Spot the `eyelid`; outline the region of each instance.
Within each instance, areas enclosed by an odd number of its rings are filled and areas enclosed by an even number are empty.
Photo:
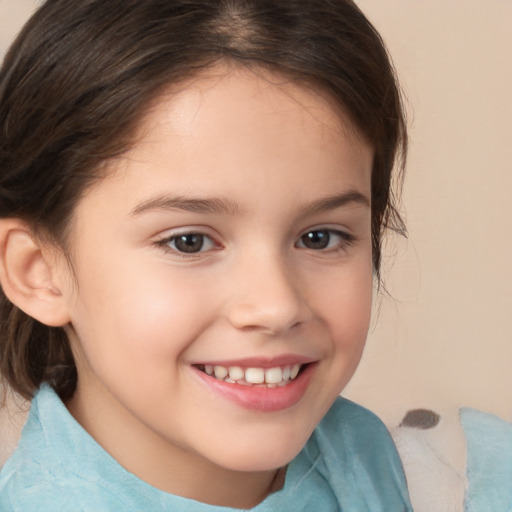
[[[220,237],[215,230],[207,226],[201,225],[187,225],[174,228],[165,229],[154,236],[153,238],[157,240],[162,240],[189,234],[198,235],[202,235],[210,238],[213,240],[218,240]]]

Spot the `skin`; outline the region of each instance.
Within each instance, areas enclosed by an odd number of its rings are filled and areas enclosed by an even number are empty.
[[[283,467],[300,451],[318,422],[353,375],[362,353],[370,319],[372,287],[370,189],[373,151],[344,115],[323,97],[277,77],[234,68],[219,67],[175,92],[164,95],[147,114],[134,147],[110,166],[109,176],[89,190],[77,206],[71,223],[70,254],[73,272],[64,261],[56,273],[70,320],[66,328],[77,363],[78,387],[67,407],[84,428],[125,468],[161,490],[213,504],[243,508],[255,506],[271,491],[277,469]],[[316,362],[307,387],[297,404],[273,412],[248,409],[213,391],[199,378],[192,364],[257,357],[265,359],[291,354]],[[192,232],[206,234],[201,252],[180,254],[172,236]],[[221,198],[222,209],[190,211],[167,199]],[[304,246],[303,234],[329,229],[329,246],[321,249]],[[341,195],[346,199],[325,204],[325,199]]]

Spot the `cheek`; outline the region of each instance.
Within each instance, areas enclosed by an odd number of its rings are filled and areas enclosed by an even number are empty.
[[[343,281],[343,286],[332,286],[326,296],[332,299],[324,301],[324,321],[327,322],[331,344],[330,348],[331,354],[329,365],[330,370],[325,372],[331,376],[334,394],[339,394],[345,387],[354,374],[361,359],[364,349],[370,323],[372,304],[372,281],[370,272],[368,277],[361,275],[348,275]]]
[[[373,276],[370,262],[362,260],[353,265],[345,267],[341,266],[336,273],[326,276],[323,280],[322,291],[319,287],[317,295],[318,303],[317,307],[318,313],[328,325],[336,344],[347,347],[364,345],[370,322],[372,305]]]
[[[327,295],[332,299],[324,303],[324,318],[327,322],[332,342],[331,349],[332,358],[330,364],[333,386],[335,394],[339,394],[346,386],[354,374],[361,359],[364,349],[370,323],[372,306],[372,280],[370,271],[369,276],[353,274],[345,278],[343,286],[332,287]]]
[[[158,272],[146,271],[139,265],[138,272],[121,272],[108,266],[108,272],[102,272],[99,264],[93,275],[82,276],[79,300],[74,311],[73,325],[81,345],[91,365],[108,367],[115,360],[119,368],[123,367],[130,373],[143,373],[151,368],[157,372],[160,367],[166,372],[176,363],[181,353],[199,334],[208,317],[207,306],[201,302],[201,295],[196,288],[200,287],[200,281],[186,279],[174,273],[163,271]],[[198,318],[198,310],[204,314]]]

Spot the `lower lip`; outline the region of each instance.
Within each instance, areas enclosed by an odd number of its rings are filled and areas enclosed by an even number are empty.
[[[208,375],[195,367],[192,367],[201,380],[213,391],[218,394],[247,409],[255,410],[265,412],[274,412],[283,410],[293,406],[304,396],[316,365],[315,363],[310,363],[304,369],[295,379],[285,386],[272,388],[261,386],[226,383]]]

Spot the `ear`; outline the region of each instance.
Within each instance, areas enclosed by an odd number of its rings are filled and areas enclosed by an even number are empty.
[[[57,249],[41,242],[26,223],[18,219],[0,219],[0,281],[3,291],[10,301],[27,314],[42,323],[54,327],[66,325],[70,321],[66,298],[56,280],[56,276],[62,277],[66,266],[63,255],[57,258]]]

